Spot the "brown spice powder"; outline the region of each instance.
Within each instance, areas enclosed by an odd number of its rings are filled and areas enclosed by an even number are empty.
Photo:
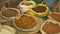
[[[52,13],[51,16],[53,19],[60,22],[60,15],[55,13]]]
[[[23,29],[28,29],[32,28],[37,24],[36,20],[32,17],[26,16],[27,15],[22,15],[20,18],[15,20],[15,24],[19,27]]]
[[[25,5],[28,6],[33,5],[33,4],[29,2],[24,2],[26,3],[22,3],[21,5]]]
[[[48,34],[52,34],[60,32],[60,26],[57,24],[53,24],[52,22],[48,22],[43,26],[43,30]]]
[[[7,9],[3,11],[2,14],[3,16],[8,17],[12,17],[17,15],[19,13],[15,10],[9,9]]]

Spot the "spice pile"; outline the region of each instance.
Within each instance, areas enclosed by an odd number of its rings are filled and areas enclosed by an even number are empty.
[[[29,3],[26,2],[21,4],[21,5],[25,5],[27,6],[34,5],[32,3],[28,2]]]
[[[47,8],[43,6],[38,6],[34,8],[32,8],[35,12],[40,13],[45,12]]]
[[[60,22],[60,14],[52,13],[50,16],[55,20]]]
[[[44,25],[43,30],[48,34],[52,34],[60,32],[60,26],[58,24],[54,24],[50,22],[48,22]]]
[[[23,29],[30,29],[37,25],[37,21],[32,17],[26,15],[22,15],[20,18],[15,20],[15,22],[16,26],[17,26]]]
[[[19,13],[15,10],[10,9],[6,9],[2,11],[2,15],[6,17],[12,17],[17,15]]]

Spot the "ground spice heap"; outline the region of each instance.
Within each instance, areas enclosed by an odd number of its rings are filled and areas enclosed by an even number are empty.
[[[60,15],[55,13],[52,13],[50,16],[55,20],[60,22]]]
[[[22,15],[20,18],[15,20],[15,22],[16,26],[17,26],[23,29],[30,29],[34,27],[37,23],[37,21],[32,17],[26,15]]]
[[[60,26],[57,24],[53,24],[52,22],[48,22],[43,26],[43,30],[48,34],[52,34],[60,32]]]
[[[2,11],[2,15],[6,17],[12,17],[17,15],[19,13],[15,10],[10,9],[6,9]]]
[[[34,4],[30,2],[26,2],[24,3],[20,4],[23,5],[29,6]]]

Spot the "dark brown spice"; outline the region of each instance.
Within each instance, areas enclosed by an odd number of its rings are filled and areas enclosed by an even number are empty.
[[[42,6],[38,6],[34,8],[31,9],[38,13],[41,13],[46,11],[46,7]]]
[[[17,15],[19,13],[15,10],[9,9],[5,9],[2,13],[3,16],[8,17],[12,17]]]

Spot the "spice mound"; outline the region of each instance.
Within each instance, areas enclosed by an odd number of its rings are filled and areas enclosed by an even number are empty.
[[[10,9],[6,9],[2,11],[2,15],[6,17],[12,17],[17,15],[19,13],[15,10]]]
[[[47,8],[43,6],[38,6],[34,8],[31,9],[38,13],[40,13],[45,12]]]
[[[20,18],[15,20],[15,22],[16,26],[17,26],[22,29],[30,29],[37,25],[37,21],[32,17],[26,15],[22,15]]]
[[[30,2],[26,2],[24,3],[20,4],[23,5],[29,6],[34,4]]]
[[[60,26],[58,24],[54,24],[51,22],[45,22],[47,23],[43,26],[43,30],[48,34],[50,34],[59,33],[60,31]]]
[[[55,13],[52,13],[51,16],[53,19],[60,22],[60,15]]]

